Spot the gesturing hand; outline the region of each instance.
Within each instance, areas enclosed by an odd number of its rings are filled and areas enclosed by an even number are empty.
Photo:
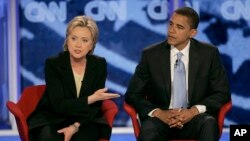
[[[115,93],[107,93],[108,88],[107,90],[107,88],[102,88],[104,89],[100,89],[95,92],[95,93],[90,96],[89,95],[88,102],[89,104],[93,103],[97,101],[109,99],[120,97],[120,95]]]

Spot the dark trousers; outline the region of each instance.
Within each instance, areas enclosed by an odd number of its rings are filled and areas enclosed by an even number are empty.
[[[100,138],[109,140],[111,135],[111,129],[108,125],[104,124],[93,123],[90,123],[80,126],[79,131],[75,134],[72,136],[71,141],[80,141],[84,140],[89,141],[98,141]],[[56,131],[62,128],[61,125],[47,125],[45,126],[39,127],[31,130],[29,133],[30,137],[30,141],[63,141],[64,139],[64,133],[60,134]]]
[[[182,129],[172,128],[171,128],[166,124],[157,118],[152,118],[150,117],[146,119],[142,122],[140,134],[138,138],[138,141],[166,141],[170,139],[196,139],[200,141],[218,141],[219,139],[219,130],[217,122],[215,118],[205,113],[197,115],[190,122],[186,123]]]

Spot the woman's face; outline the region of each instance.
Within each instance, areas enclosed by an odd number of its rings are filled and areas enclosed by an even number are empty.
[[[71,32],[69,34],[67,40],[68,50],[70,53],[70,57],[74,60],[78,60],[85,59],[86,55],[89,53],[93,46],[93,41],[92,36],[90,30],[86,27],[82,27],[78,26],[74,28],[73,28]]]

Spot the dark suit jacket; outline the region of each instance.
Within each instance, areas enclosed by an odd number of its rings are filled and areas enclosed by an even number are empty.
[[[35,110],[28,119],[28,123],[30,129],[44,125],[58,123],[63,122],[67,119],[72,119],[72,123],[73,122],[77,121],[83,124],[89,122],[96,122],[107,123],[102,117],[101,108],[102,102],[96,102],[90,105],[88,105],[87,97],[92,94],[99,89],[104,88],[107,73],[106,68],[106,62],[104,58],[99,57],[92,55],[87,55],[87,61],[85,73],[82,86],[80,92],[79,98],[77,98],[76,89],[73,73],[70,62],[69,52],[65,52],[61,53],[56,57],[47,59],[45,66],[45,71],[46,91]]]
[[[160,43],[144,49],[142,55],[141,59],[131,80],[126,93],[125,98],[126,102],[132,105],[137,111],[142,118],[146,118],[149,112],[156,108],[167,109],[169,108],[171,96],[171,89],[170,54],[170,46],[166,40]],[[217,48],[205,43],[202,43],[194,39],[191,39],[189,54],[188,94],[189,103],[189,107],[196,105],[205,105],[207,108],[207,113],[209,113],[216,116],[220,107],[230,99],[230,93],[229,86],[227,78],[226,73],[220,59],[219,53]]]

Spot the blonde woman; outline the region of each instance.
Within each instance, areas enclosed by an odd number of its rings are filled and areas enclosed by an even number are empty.
[[[28,120],[30,136],[30,140],[35,141],[53,140],[54,141],[78,141],[82,140],[91,141],[96,141],[100,138],[110,139],[111,129],[102,117],[101,109],[102,100],[119,97],[119,94],[109,93],[105,87],[105,82],[107,74],[106,67],[106,62],[104,58],[93,55],[94,48],[98,37],[98,28],[95,22],[90,17],[84,16],[77,16],[70,21],[67,27],[65,43],[64,44],[64,51],[57,56],[46,60],[45,71],[46,91],[36,109],[31,115]]]

